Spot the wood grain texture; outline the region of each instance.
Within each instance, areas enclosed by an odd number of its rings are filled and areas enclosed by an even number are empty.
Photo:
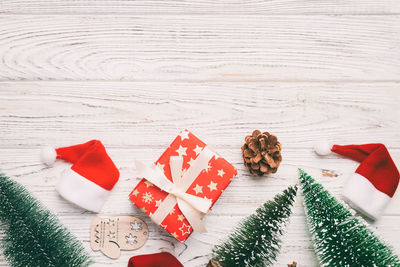
[[[58,0],[54,1],[46,0],[37,1],[21,0],[0,0],[0,13],[9,14],[120,14],[133,14],[137,15],[148,14],[236,14],[244,15],[253,14],[275,15],[280,14],[330,14],[334,15],[341,14],[400,14],[400,3],[395,0],[360,0],[332,1],[316,0],[312,1],[304,0],[278,0],[260,1],[252,0],[248,1],[232,0],[222,0],[218,1],[202,0],[197,1],[157,0],[144,0],[140,1],[122,0],[82,0],[78,1],[74,0]]]
[[[34,145],[38,147],[44,143],[65,145],[96,137],[111,147],[164,148],[171,140],[165,139],[161,144],[159,133],[170,138],[183,128],[190,128],[201,136],[214,136],[215,139],[207,141],[214,147],[240,148],[243,138],[251,129],[266,128],[277,134],[286,146],[292,148],[311,148],[316,140],[331,139],[337,142],[349,143],[382,141],[390,147],[400,148],[400,137],[398,133],[399,102],[398,83],[252,83],[248,84],[220,83],[199,83],[97,82],[25,82],[21,83],[3,82],[0,85],[1,116],[0,127],[7,130],[0,133],[0,143],[2,147],[23,147],[27,145]]]
[[[0,18],[0,52],[3,56],[0,62],[0,80],[93,80],[164,81],[362,81],[398,81],[400,74],[399,38],[400,34],[400,16],[396,15],[375,16],[357,15],[332,16],[326,15],[265,16],[259,15],[234,16],[230,15],[165,15],[161,18],[156,15],[39,15],[5,15]]]
[[[58,215],[60,219],[90,250],[89,237],[90,223],[95,214],[85,211],[63,200],[54,189],[61,172],[70,165],[58,161],[52,169],[40,164],[38,153],[42,145],[62,146],[80,143],[95,138],[102,140],[121,172],[121,178],[99,216],[126,214],[138,216],[149,225],[150,237],[145,247],[133,252],[123,251],[120,260],[110,260],[99,252],[92,254],[97,266],[126,266],[129,256],[167,250],[176,255],[186,267],[203,267],[209,259],[211,250],[241,219],[253,212],[261,204],[297,181],[297,168],[301,167],[311,174],[334,195],[340,197],[344,181],[357,168],[357,163],[334,155],[322,158],[315,155],[312,148],[316,141],[329,140],[339,144],[381,142],[387,145],[396,163],[400,164],[400,110],[398,106],[400,99],[400,0],[336,0],[277,0],[259,1],[223,0],[219,1],[133,0],[0,0],[0,170],[24,185],[48,207]],[[179,131],[188,128],[237,167],[239,173],[204,220],[210,232],[203,234],[194,233],[183,245],[154,224],[126,198],[137,181],[133,160],[138,159],[150,162],[156,160]],[[283,146],[283,162],[277,174],[262,179],[251,176],[243,166],[240,151],[244,136],[254,129],[268,130],[278,136]],[[284,266],[294,260],[302,267],[318,266],[305,222],[302,199],[299,195],[276,266]],[[370,226],[400,253],[400,196],[398,192],[387,208],[382,218]],[[0,252],[0,267],[7,265]]]
[[[58,161],[53,168],[47,168],[41,164],[38,155],[41,146],[46,144],[60,146],[79,143],[92,138],[102,139],[109,153],[120,169],[121,177],[99,216],[128,214],[140,217],[149,225],[150,235],[147,244],[136,252],[123,252],[119,260],[110,260],[98,252],[92,254],[97,266],[124,266],[131,255],[168,251],[178,256],[185,266],[204,266],[210,257],[211,248],[222,239],[243,218],[253,212],[261,204],[297,181],[297,168],[301,167],[311,174],[334,195],[340,198],[341,190],[347,176],[354,172],[358,163],[333,155],[321,159],[311,149],[316,140],[328,139],[340,143],[358,143],[382,141],[388,146],[395,162],[400,163],[400,148],[398,116],[398,82],[362,82],[358,83],[340,82],[321,82],[303,83],[281,82],[256,82],[248,83],[214,82],[44,82],[29,81],[23,82],[0,82],[0,170],[24,185],[48,207],[58,215],[63,223],[89,248],[89,234],[90,222],[94,215],[63,200],[54,189],[60,173],[70,165]],[[180,243],[154,224],[127,199],[129,193],[138,181],[133,163],[135,159],[151,162],[159,156],[182,128],[188,128],[238,168],[238,175],[223,194],[204,221],[210,231],[205,234],[194,233],[184,244]],[[266,178],[252,177],[242,164],[240,149],[244,136],[256,128],[269,130],[278,136],[283,145],[283,162],[278,172]],[[302,266],[317,266],[305,221],[302,199],[299,195],[293,211],[293,215],[285,236],[281,253],[275,266],[282,266],[295,260]],[[400,195],[396,194],[380,220],[372,225],[377,234],[381,236],[399,252],[400,220]],[[0,266],[7,265],[0,256]],[[333,173],[338,176],[328,177],[325,173]]]

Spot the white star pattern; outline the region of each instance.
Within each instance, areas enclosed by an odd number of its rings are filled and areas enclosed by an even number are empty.
[[[169,212],[169,216],[170,215],[174,214],[175,210],[175,208],[174,208]]]
[[[192,150],[197,154],[195,155],[197,155],[201,154],[200,153],[203,149],[203,148],[197,145],[196,144],[196,148]]]
[[[137,242],[137,236],[132,236],[131,232],[128,236],[125,236],[126,240],[127,240],[126,242],[131,245],[136,244]]]
[[[130,223],[131,227],[131,230],[138,231],[142,230],[142,223],[138,222],[135,220],[133,220],[135,221]]]
[[[158,207],[161,205],[162,201],[161,199],[159,200],[154,201],[156,202],[155,206]]]
[[[108,235],[110,239],[114,239],[115,237],[115,232],[111,232],[111,230]]]
[[[184,139],[189,139],[189,132],[185,130],[183,131],[178,135],[181,137],[181,141],[186,140]]]
[[[153,197],[151,193],[149,192],[144,192],[146,193],[142,195],[142,198],[143,202],[147,203],[147,204],[152,202],[153,201]]]
[[[211,163],[208,163],[207,167],[203,170],[208,173],[211,168],[212,168]]]
[[[179,146],[179,147],[176,151],[180,157],[188,155],[186,153],[187,148],[185,147]]]
[[[114,226],[114,220],[109,219],[108,225],[109,223],[110,227],[113,226]]]
[[[206,197],[202,197],[206,200],[212,201],[212,199]]]
[[[130,194],[136,196],[138,196],[136,195],[140,192],[136,189]]]
[[[157,163],[156,166],[159,167],[163,172],[164,170],[165,164],[163,164]]]
[[[213,190],[217,190],[217,183],[214,183],[212,180],[209,185],[207,185],[209,188],[211,193]]]
[[[150,187],[154,185],[149,181],[147,180],[143,183],[145,183],[147,187]]]
[[[196,195],[200,193],[204,193],[202,191],[203,186],[201,186],[197,184],[196,184],[195,188],[192,189],[196,192]]]
[[[182,236],[184,236],[186,234],[190,234],[190,232],[191,226],[187,225],[184,223],[183,223],[181,227],[178,229],[182,232]]]
[[[196,183],[188,193],[202,198],[212,203],[220,191],[225,185],[222,181],[228,180],[231,176],[233,167],[227,162],[215,160],[219,158],[220,155],[212,153],[212,159],[207,163],[203,165],[202,176],[206,179],[207,176],[209,184],[205,181]],[[191,136],[189,131],[185,130],[179,134],[180,140],[170,145],[167,155],[160,157],[160,162],[155,163],[152,168],[158,167],[161,171],[165,172],[165,168],[169,169],[168,160],[170,156],[176,156],[183,157],[185,162],[184,166],[187,168],[194,167],[197,157],[203,151],[208,149],[200,142],[195,141]],[[146,207],[157,210],[164,202],[157,193],[152,191],[158,189],[150,181],[144,180],[146,187],[142,187],[147,189],[140,191],[134,189],[131,193],[132,198],[140,201],[138,206],[146,206],[141,209],[146,213],[150,213],[144,208]],[[185,240],[193,230],[190,224],[186,224],[187,221],[184,215],[178,210],[172,208],[167,211],[171,219],[176,220],[174,227],[167,225],[159,224],[163,229],[171,231],[171,235],[180,240]],[[138,243],[135,231],[130,230],[131,234],[127,233],[122,237],[125,237],[127,243],[131,242]],[[116,238],[116,233],[110,232],[110,238]],[[182,168],[182,177],[188,169]],[[221,183],[221,189],[219,186]],[[112,227],[110,230],[114,230]]]
[[[189,159],[188,163],[191,167],[192,165],[193,164],[195,160],[192,158],[190,158],[190,161]]]

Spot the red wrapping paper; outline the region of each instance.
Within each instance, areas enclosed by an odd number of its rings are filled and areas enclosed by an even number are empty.
[[[211,200],[213,205],[227,186],[228,186],[233,178],[238,172],[228,161],[216,154],[209,160],[208,167],[201,172],[190,186],[186,192],[196,196],[206,198]],[[183,156],[183,167],[182,171],[185,172],[190,166],[191,160],[195,160],[206,144],[199,139],[189,131],[185,130],[180,133],[155,163],[158,167],[162,168],[166,177],[172,182],[171,172],[169,164],[171,156]],[[137,185],[130,194],[129,198],[134,204],[151,217],[163,200],[167,197],[168,193],[160,189],[148,181],[144,177]],[[185,241],[193,231],[189,223],[177,205],[175,206],[164,219],[160,225],[163,228],[181,242]]]

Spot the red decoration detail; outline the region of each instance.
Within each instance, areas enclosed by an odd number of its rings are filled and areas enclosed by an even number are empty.
[[[210,167],[208,171],[203,170],[190,186],[186,192],[196,196],[194,189],[197,185],[202,186],[202,193],[196,195],[200,197],[207,197],[214,204],[224,190],[230,183],[233,177],[237,175],[237,170],[227,161],[223,158],[215,155],[209,162]],[[171,173],[169,163],[171,156],[177,156],[179,153],[175,151],[182,147],[186,148],[186,155],[183,155],[183,170],[189,169],[190,165],[189,163],[191,159],[195,160],[198,155],[199,147],[203,148],[207,145],[190,132],[188,132],[188,138],[183,138],[179,134],[175,139],[155,163],[164,165],[164,173],[167,178],[172,181]],[[155,200],[163,200],[167,197],[168,193],[164,192],[154,185],[150,187],[146,185],[146,179],[142,179],[133,190],[129,197],[132,202],[139,208],[145,208],[146,214],[154,213],[158,208]],[[186,218],[182,219],[183,215],[178,206],[179,205],[175,205],[173,214],[172,212],[162,221],[163,228],[173,235],[180,241],[185,241],[189,236],[193,230]],[[142,195],[147,192],[152,194],[153,200],[149,203],[143,202]],[[212,181],[217,184],[217,189],[210,192],[208,185]],[[223,169],[224,173],[223,177],[218,175],[218,171]],[[182,228],[184,231],[179,230],[185,225],[190,227],[188,229]],[[139,193],[135,195],[133,193],[136,189]]]
[[[77,173],[98,185],[107,190],[111,190],[118,181],[119,177],[119,171],[107,153],[102,143],[97,140],[92,140],[82,144],[59,148],[56,149],[57,159],[61,159],[73,163],[71,169]]]
[[[130,258],[128,263],[128,267],[183,267],[183,266],[174,256],[169,253],[165,252],[161,252],[161,253],[152,254],[148,254],[144,255],[134,256]]]
[[[342,146],[334,145],[331,150],[336,153],[354,160],[361,163],[355,172],[361,175],[370,181],[375,188],[391,197],[393,197],[399,183],[399,172],[394,163],[386,147],[382,144],[350,145]]]

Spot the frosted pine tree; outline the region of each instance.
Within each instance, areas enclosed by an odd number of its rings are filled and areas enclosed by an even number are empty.
[[[260,267],[269,266],[275,261],[280,249],[280,239],[285,227],[292,212],[292,208],[297,191],[297,187],[295,186],[285,190],[280,194],[276,195],[273,200],[268,201],[256,210],[256,212],[248,217],[242,222],[238,226],[223,244],[217,245],[213,250],[213,257],[208,266],[215,266],[230,267],[237,266]]]
[[[361,218],[354,217],[354,212],[352,212],[343,204],[334,197],[311,177],[301,170],[299,170],[301,184],[304,197],[304,203],[309,229],[312,235],[315,250],[321,266],[339,266],[343,267],[364,266],[376,266],[380,267],[395,266],[400,266],[400,260],[387,245],[380,241],[368,227],[366,222]]]
[[[92,263],[88,254],[81,243],[64,227],[60,223],[56,217],[48,210],[43,207],[23,186],[0,173],[0,211],[1,249],[4,256],[11,266],[15,267],[19,266],[24,267],[59,267],[63,266],[68,267],[87,266]]]

